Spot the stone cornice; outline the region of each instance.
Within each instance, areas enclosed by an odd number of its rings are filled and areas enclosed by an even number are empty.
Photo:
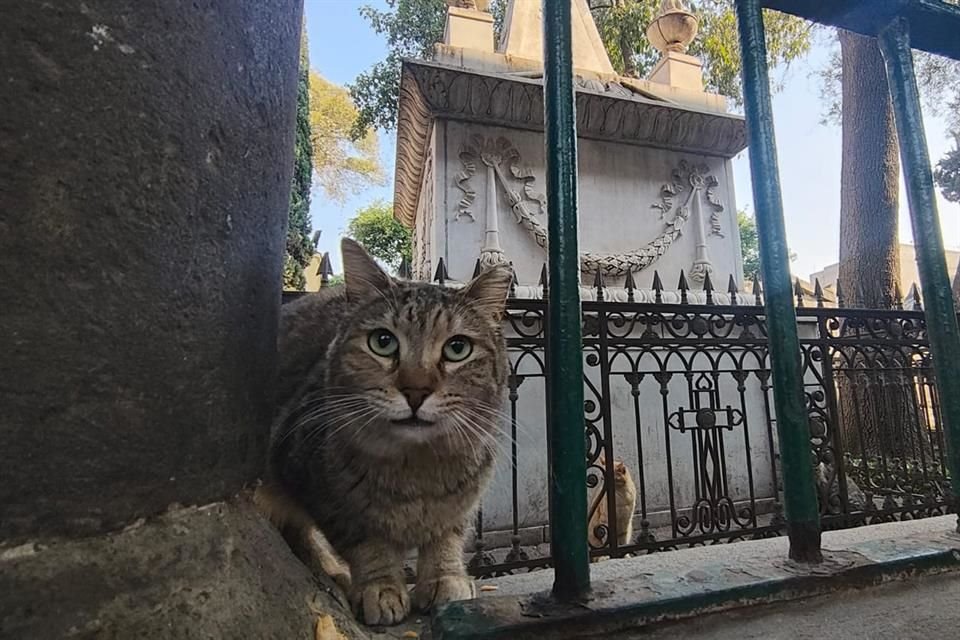
[[[543,94],[541,81],[517,74],[478,72],[427,62],[407,60],[403,62],[398,112],[396,173],[395,178],[395,217],[411,228],[414,224],[425,155],[433,122],[438,118],[450,119],[538,131],[543,131]],[[578,137],[729,158],[746,148],[745,125],[741,116],[696,109],[642,97],[620,84],[591,81],[580,85],[577,92]]]

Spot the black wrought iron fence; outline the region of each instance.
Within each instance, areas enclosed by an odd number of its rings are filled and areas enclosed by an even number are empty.
[[[592,556],[618,556],[779,535],[783,528],[778,451],[765,318],[756,296],[731,295],[732,304],[715,304],[712,295],[699,295],[700,304],[691,304],[682,290],[677,304],[664,304],[659,290],[641,296],[662,302],[607,301],[601,288],[595,301],[583,302],[584,422],[588,461],[588,533]],[[826,308],[821,297],[797,308],[807,410],[811,427],[811,465],[815,468],[823,527],[836,528],[944,514],[949,505],[945,447],[922,310],[884,311]],[[471,568],[476,575],[495,575],[549,564],[537,543],[547,542],[547,432],[551,423],[545,400],[545,301],[532,299],[511,299],[506,330],[512,365],[509,400],[511,454],[478,516]],[[620,461],[635,485],[635,504],[628,489],[614,490]],[[508,533],[510,548],[505,554],[490,550],[503,545]],[[619,297],[634,300],[634,290]],[[617,522],[626,511],[630,522]]]
[[[614,557],[780,535],[784,530],[778,443],[765,318],[760,293],[740,294],[732,286],[726,295],[707,291],[664,292],[656,277],[657,288],[607,290],[599,282],[583,305],[584,419],[587,459],[589,543],[593,557]],[[944,438],[923,313],[920,309],[883,311],[825,307],[822,295],[806,300],[798,288],[797,311],[807,412],[811,431],[811,465],[815,472],[823,528],[839,528],[944,514],[949,508],[949,485]],[[505,327],[511,362],[502,463],[476,518],[469,567],[476,576],[496,575],[549,566],[548,433],[551,423],[546,396],[546,300],[511,297]]]

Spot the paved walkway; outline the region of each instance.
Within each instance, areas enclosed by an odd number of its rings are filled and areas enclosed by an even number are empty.
[[[693,620],[668,625],[653,630],[633,631],[603,636],[612,640],[799,640],[948,640],[960,638],[960,574],[953,573],[890,584],[863,591],[837,593],[801,601],[744,609],[706,616]]]

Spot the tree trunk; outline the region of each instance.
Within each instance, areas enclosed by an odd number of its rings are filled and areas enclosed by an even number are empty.
[[[635,78],[639,76],[635,61],[635,47],[629,30],[625,24],[620,24],[620,30],[619,45],[620,51],[623,61],[623,75],[629,77]],[[617,0],[614,5],[622,9],[625,4],[624,0]]]
[[[892,309],[895,304],[899,272],[898,212],[899,164],[896,131],[883,60],[875,39],[840,31],[842,61],[842,156],[839,278],[848,306],[872,309]],[[884,347],[884,327],[874,326],[875,347],[844,354],[838,366],[848,371],[838,375],[841,443],[844,451],[855,457],[917,458],[921,437],[913,399],[911,364],[896,350]]]
[[[842,61],[842,155],[839,278],[848,306],[877,309],[893,309],[897,281],[899,277],[898,220],[899,159],[895,125],[883,60],[875,39],[840,31]]]
[[[629,36],[623,31],[620,37],[620,45],[621,53],[624,63],[624,76],[631,77],[638,77],[638,71],[634,60],[635,50],[632,42]]]
[[[960,308],[960,262],[958,262],[957,268],[953,279],[952,286],[952,292],[954,300],[955,307]]]

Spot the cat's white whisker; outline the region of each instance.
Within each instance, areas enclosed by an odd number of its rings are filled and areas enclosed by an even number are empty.
[[[477,404],[470,407],[473,412],[480,414],[489,419],[496,425],[499,431],[506,433],[506,429],[511,429],[511,425],[516,425],[516,434],[525,438],[528,445],[535,446],[541,441],[530,434],[531,428],[520,420],[515,418],[501,409],[481,404]]]
[[[328,431],[324,434],[328,439],[335,437],[338,433],[351,426],[356,422],[369,416],[370,420],[362,426],[365,426],[381,414],[383,411],[375,407],[369,407],[368,409],[355,411],[338,417],[333,421],[322,424],[315,434],[322,433],[324,429]]]
[[[472,436],[471,443],[475,448],[477,442],[493,455],[500,454],[505,455],[509,453],[502,443],[490,432],[485,430],[462,411],[453,411],[451,414],[463,428],[468,429],[469,433]]]
[[[308,413],[297,416],[295,422],[287,427],[286,432],[281,435],[277,440],[277,444],[281,444],[295,434],[299,434],[311,423],[332,414],[340,412],[353,410],[361,408],[367,404],[366,400],[358,398],[348,402],[346,399],[338,403],[332,403],[325,405],[320,405]],[[307,434],[303,437],[309,438],[313,428],[309,428]]]
[[[475,420],[479,422],[480,426],[486,426],[494,433],[497,440],[504,439],[510,444],[520,447],[520,443],[498,422],[483,414],[475,411],[469,407],[465,407],[461,409]]]

